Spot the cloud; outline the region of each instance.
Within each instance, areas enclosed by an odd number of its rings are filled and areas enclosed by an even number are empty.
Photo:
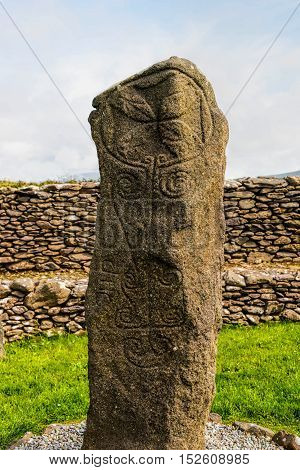
[[[106,88],[155,62],[173,55],[187,57],[196,63],[213,84],[220,107],[225,110],[260,58],[290,11],[295,2],[274,1],[255,1],[245,6],[235,0],[213,3],[213,7],[202,1],[187,1],[186,8],[182,9],[182,2],[152,2],[152,11],[147,3],[134,1],[90,2],[46,1],[41,4],[33,0],[23,3],[9,2],[11,13],[89,132],[87,118],[91,109],[92,98]],[[87,171],[97,167],[96,151],[93,143],[80,126],[7,18],[0,12],[0,39],[7,45],[0,61],[2,73],[0,81],[2,91],[0,101],[0,157],[1,165],[0,178],[35,180],[57,177],[69,173]],[[300,145],[299,123],[300,87],[298,78],[300,74],[299,47],[296,39],[298,34],[292,23],[279,40],[229,114],[230,136],[228,151],[227,177],[279,173],[298,169]],[[261,23],[261,17],[266,17],[266,24]]]

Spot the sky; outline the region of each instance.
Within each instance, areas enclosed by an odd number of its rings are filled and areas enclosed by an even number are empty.
[[[1,0],[10,14],[79,118],[80,125],[18,32],[0,6],[0,67],[0,179],[39,181],[95,170],[98,166],[95,147],[89,135],[90,129],[87,121],[93,97],[117,82],[159,61],[175,55],[191,59],[213,84],[220,109],[226,112],[237,94],[298,2],[295,0],[153,0]],[[300,170],[300,7],[243,92],[227,115],[230,131],[228,148],[226,178],[275,174]]]

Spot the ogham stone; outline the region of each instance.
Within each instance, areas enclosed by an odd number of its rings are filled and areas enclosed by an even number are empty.
[[[221,270],[223,258],[224,224],[222,202],[225,164],[225,148],[228,136],[226,119],[217,106],[212,87],[202,73],[189,61],[173,57],[118,84],[94,99],[90,122],[99,160],[101,179],[96,229],[96,240],[89,281],[86,304],[86,316],[89,340],[89,367],[90,403],[83,449],[205,449],[204,430],[215,389],[216,338],[221,319]]]

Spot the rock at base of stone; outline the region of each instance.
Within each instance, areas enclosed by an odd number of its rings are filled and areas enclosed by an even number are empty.
[[[222,416],[217,413],[213,412],[212,411],[209,415],[208,421],[216,424],[221,424],[222,422]]]
[[[287,433],[283,430],[281,430],[274,435],[272,440],[279,446],[280,446],[287,450],[300,450],[300,437],[296,435]]]
[[[93,104],[96,109],[90,116],[93,138],[96,143],[100,165],[101,181],[97,220],[95,249],[91,267],[86,304],[86,317],[89,339],[89,366],[90,404],[83,449],[205,449],[204,431],[215,389],[216,338],[221,319],[221,273],[224,237],[223,194],[225,159],[224,153],[228,135],[226,119],[217,106],[212,88],[206,79],[191,62],[173,57],[121,83],[95,98]]]
[[[271,430],[268,428],[263,427],[254,423],[245,422],[241,422],[235,421],[233,424],[234,427],[248,433],[253,434],[258,437],[260,436],[264,436],[269,438],[272,439],[275,433]]]

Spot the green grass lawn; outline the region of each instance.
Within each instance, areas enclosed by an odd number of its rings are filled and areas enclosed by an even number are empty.
[[[300,433],[299,391],[300,387],[299,347],[300,325],[287,323],[252,327],[225,327],[219,337],[219,344],[217,382],[217,393],[213,406],[213,411],[220,413],[226,423],[236,420],[252,421],[275,429],[284,429]],[[87,360],[87,338],[70,335],[50,338],[39,337],[8,345],[6,349],[6,358],[0,362],[0,447],[4,448],[27,431],[40,432],[48,423],[80,420],[85,417],[88,405]]]
[[[38,433],[42,430],[44,426],[53,422],[73,420],[79,420],[85,416],[88,405],[87,358],[87,337],[77,337],[73,335],[47,338],[42,336],[14,343],[7,346],[6,351],[6,357],[0,364],[0,448],[4,448],[16,438],[21,436],[28,430]]]
[[[300,324],[292,323],[277,323],[275,324],[265,324],[253,327],[232,327],[224,328],[219,337],[219,347],[217,363],[217,393],[213,405],[213,411],[221,414],[225,423],[240,420],[254,422],[275,430],[283,429],[300,434]]]

